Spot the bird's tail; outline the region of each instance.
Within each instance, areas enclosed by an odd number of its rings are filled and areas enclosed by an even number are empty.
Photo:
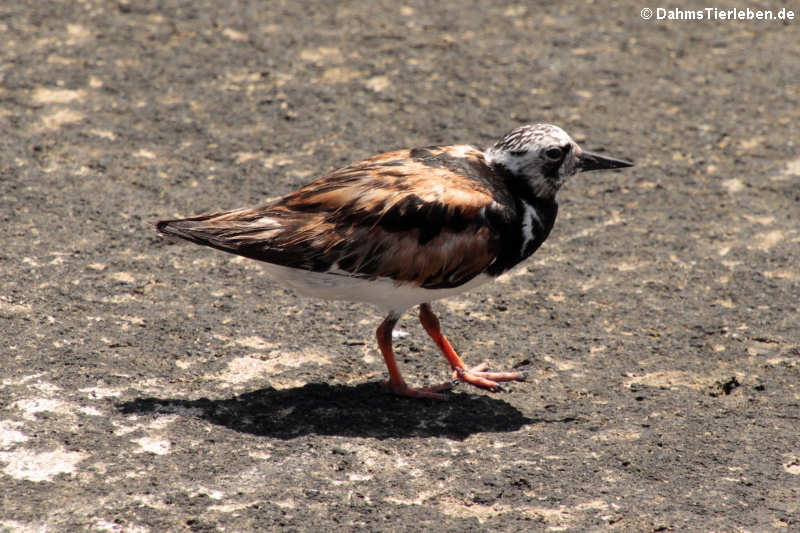
[[[257,240],[263,243],[267,242],[282,229],[282,225],[275,219],[258,215],[253,209],[241,209],[239,210],[206,214],[182,219],[162,220],[154,222],[155,229],[162,236],[187,240],[198,244],[212,247],[234,253],[241,253],[242,246]]]

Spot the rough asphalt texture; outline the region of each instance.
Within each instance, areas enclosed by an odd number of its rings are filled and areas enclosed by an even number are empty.
[[[0,7],[0,285],[0,531],[22,532],[83,531],[157,532],[166,531],[800,531],[800,83],[800,22],[643,21],[640,2],[558,4],[478,2],[431,8],[426,2],[90,1],[4,2]],[[372,336],[381,316],[367,306],[302,299],[265,278],[259,264],[200,247],[165,243],[146,224],[152,219],[259,204],[338,166],[393,148],[468,141],[481,145],[521,123],[557,122],[587,148],[636,160],[635,169],[579,176],[560,193],[561,215],[548,242],[529,262],[495,284],[434,305],[454,345],[471,364],[488,358],[496,367],[531,366],[531,378],[496,395],[461,386],[446,403],[395,398],[378,385],[386,372]],[[412,384],[436,383],[448,377],[446,364],[410,312],[399,325],[409,334],[397,341],[400,364]]]

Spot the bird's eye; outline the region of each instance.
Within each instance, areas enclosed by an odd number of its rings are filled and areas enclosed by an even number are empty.
[[[553,161],[557,161],[561,159],[563,155],[563,152],[561,148],[551,148],[546,150],[544,154],[546,158]]]
[[[528,151],[529,150],[518,150],[514,151],[509,151],[510,155],[517,157],[520,157],[525,155]]]

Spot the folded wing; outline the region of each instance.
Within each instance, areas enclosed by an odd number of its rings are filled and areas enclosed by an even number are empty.
[[[159,232],[251,258],[298,269],[369,278],[390,278],[399,283],[415,283],[430,289],[457,287],[485,271],[497,258],[502,230],[511,216],[493,197],[486,173],[491,173],[480,152],[469,147],[431,147],[421,153],[419,149],[390,152],[338,170],[268,205],[157,223]]]

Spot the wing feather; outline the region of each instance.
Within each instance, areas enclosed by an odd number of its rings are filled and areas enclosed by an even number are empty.
[[[161,221],[156,225],[160,232],[248,257],[285,266],[315,271],[333,271],[366,278],[390,278],[399,283],[415,283],[427,288],[446,288],[461,285],[486,270],[497,257],[502,229],[496,222],[510,219],[511,215],[495,197],[490,169],[485,163],[481,152],[471,147],[458,146],[388,152],[338,170],[266,206],[207,214],[180,220]]]

